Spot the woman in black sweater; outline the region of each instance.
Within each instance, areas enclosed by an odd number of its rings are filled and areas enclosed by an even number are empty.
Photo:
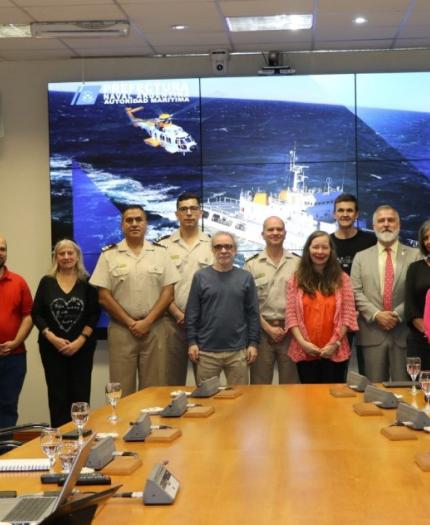
[[[407,341],[407,356],[417,356],[421,358],[422,370],[430,370],[430,343],[424,334],[423,319],[425,299],[427,291],[430,287],[430,218],[421,225],[418,234],[419,248],[425,258],[415,262],[410,265],[407,272],[405,288],[405,320],[409,327],[409,331]]]
[[[71,420],[70,408],[72,403],[78,401],[89,402],[91,390],[91,377],[96,340],[93,332],[100,314],[98,302],[97,290],[88,283],[88,275],[83,264],[82,252],[77,244],[70,240],[64,239],[56,244],[53,255],[53,264],[49,274],[42,278],[37,289],[32,312],[33,322],[39,330],[39,346],[47,384],[51,425],[57,427]]]

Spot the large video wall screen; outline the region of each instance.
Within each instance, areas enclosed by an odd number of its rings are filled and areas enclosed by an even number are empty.
[[[280,215],[287,224],[287,247],[299,252],[307,235],[318,228],[333,232],[332,202],[340,192],[358,193],[362,212],[362,226],[371,228],[371,215],[377,204],[388,203],[397,207],[401,213],[403,238],[412,241],[422,220],[427,217],[430,167],[430,104],[428,94],[430,73],[391,74],[331,75],[149,80],[49,84],[50,162],[53,242],[65,236],[74,238],[83,248],[88,269],[92,269],[102,247],[120,240],[119,208],[126,203],[141,203],[148,212],[150,224],[149,238],[155,239],[171,232],[176,226],[174,213],[176,197],[183,191],[194,191],[202,196],[204,208],[203,228],[208,231],[229,230],[237,235],[244,256],[261,247],[261,224],[268,215]]]

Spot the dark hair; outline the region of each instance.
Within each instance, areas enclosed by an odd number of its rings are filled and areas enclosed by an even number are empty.
[[[429,253],[426,249],[424,245],[424,237],[427,231],[430,230],[430,219],[428,219],[424,221],[424,222],[420,227],[418,233],[418,238],[419,248],[422,254],[425,256],[429,255]]]
[[[359,211],[358,199],[354,195],[346,193],[342,193],[344,194],[340,194],[335,200],[334,203],[334,207],[333,209],[335,213],[336,209],[336,205],[342,202],[353,202],[355,205],[355,211]]]
[[[123,218],[126,212],[130,210],[137,209],[143,212],[143,213],[146,219],[146,213],[144,209],[141,205],[137,204],[129,204],[131,205],[127,205],[121,208],[121,212],[122,218]]]
[[[200,206],[201,202],[200,198],[197,194],[190,192],[182,192],[177,199],[176,203],[176,207],[178,210],[180,202],[187,200],[193,199],[197,201],[199,206]]]
[[[296,273],[297,285],[306,293],[314,296],[316,291],[320,291],[323,295],[327,296],[332,295],[341,283],[342,275],[342,270],[340,265],[337,260],[335,246],[330,236],[327,232],[318,230],[312,233],[307,239],[303,248],[303,253]],[[319,236],[324,236],[328,238],[331,250],[330,256],[324,268],[322,273],[318,273],[314,268],[310,255],[310,246],[313,240]]]

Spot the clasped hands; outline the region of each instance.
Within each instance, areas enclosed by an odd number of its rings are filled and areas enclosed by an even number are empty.
[[[275,343],[280,343],[284,339],[286,335],[286,331],[282,327],[278,326],[273,326],[269,325],[265,330],[266,333],[270,339],[271,340]]]
[[[128,325],[128,328],[132,335],[137,338],[141,338],[145,336],[149,333],[151,327],[151,323],[145,318],[143,319],[137,320],[133,320],[133,322]]]
[[[72,341],[61,337],[59,337],[54,334],[50,331],[48,338],[52,345],[63,355],[67,356],[71,356],[75,354],[84,345],[85,339],[81,336]]]
[[[375,316],[375,320],[378,324],[383,330],[388,331],[394,328],[400,321],[398,315],[393,311],[379,311]]]
[[[319,357],[328,359],[337,350],[338,346],[336,343],[332,343],[328,344],[321,348],[314,344],[306,340],[301,346],[305,351],[309,355],[315,357]]]
[[[196,344],[191,344],[188,349],[188,354],[189,358],[193,363],[197,363],[199,359],[200,347]],[[256,347],[249,345],[245,350],[247,364],[252,364],[256,360],[258,352]]]

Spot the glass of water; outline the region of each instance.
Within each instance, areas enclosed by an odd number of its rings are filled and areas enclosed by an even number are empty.
[[[60,449],[62,441],[62,436],[60,430],[57,428],[46,428],[41,431],[40,438],[40,443],[42,450],[49,460],[50,471],[52,472],[55,464],[56,457]]]
[[[109,382],[106,384],[105,391],[106,398],[112,409],[112,413],[108,418],[112,423],[116,423],[119,419],[119,417],[116,412],[116,406],[119,399],[121,398],[122,392],[121,386],[119,382]]]
[[[78,438],[78,443],[81,447],[84,443],[83,436],[83,430],[89,418],[90,409],[88,402],[74,402],[71,407],[71,415],[72,419],[76,426],[78,430],[79,437]]]
[[[423,392],[426,400],[426,404],[424,409],[426,413],[430,413],[430,371],[428,370],[426,371],[421,371],[419,378],[420,385]]]
[[[66,473],[70,472],[71,468],[76,457],[78,452],[78,445],[74,442],[64,442],[60,448],[59,457],[61,467],[62,471]]]
[[[417,378],[418,377],[421,370],[421,358],[419,357],[407,357],[406,360],[406,366],[407,372],[411,378],[414,383],[412,386],[412,390],[411,391],[412,395],[416,395],[417,391],[415,383]]]

